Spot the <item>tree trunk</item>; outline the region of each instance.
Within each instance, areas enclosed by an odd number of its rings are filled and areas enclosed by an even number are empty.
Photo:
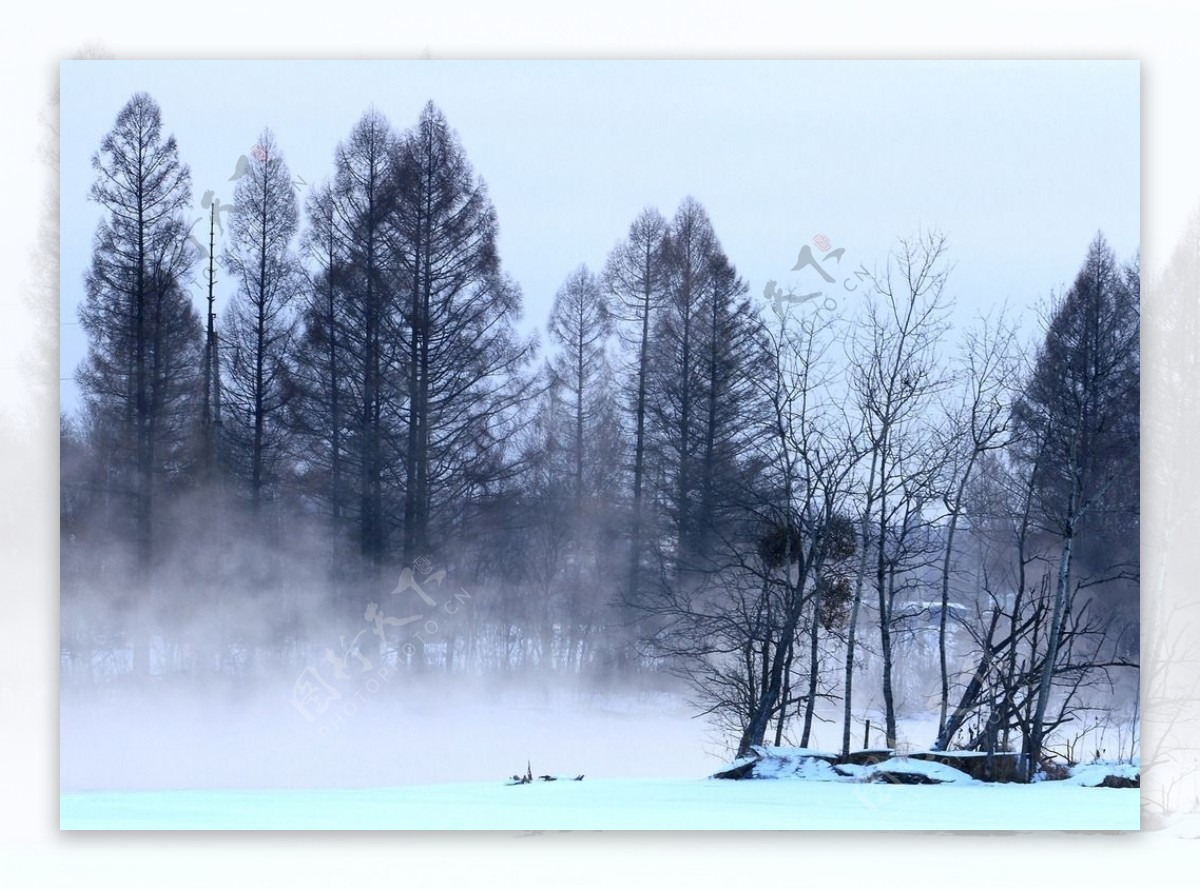
[[[941,575],[941,606],[938,635],[940,683],[940,695],[938,733],[940,738],[947,719],[949,695],[949,672],[947,654],[947,625],[950,597],[950,576],[954,541],[966,486],[973,468],[975,457],[973,453],[958,484],[950,516]]]
[[[1061,637],[1063,621],[1069,596],[1074,532],[1074,514],[1075,494],[1074,489],[1071,493],[1066,532],[1062,543],[1050,630],[1047,638],[1045,659],[1041,669],[1031,730],[1030,759],[1028,768],[1030,779],[1036,770],[1041,758],[1045,732],[1044,722],[1052,689],[1052,684]]]
[[[821,585],[817,583],[815,589],[812,600],[813,616],[810,626],[810,661],[807,697],[805,702],[803,728],[800,746],[805,748],[809,746],[814,716],[819,674],[819,640],[821,605]]]
[[[649,346],[649,320],[651,295],[648,284],[643,299],[638,367],[636,405],[636,432],[633,473],[633,499],[629,588],[629,603],[639,602],[642,539],[643,529],[643,490],[645,439],[645,426]],[[652,259],[647,252],[645,275],[648,283]]]

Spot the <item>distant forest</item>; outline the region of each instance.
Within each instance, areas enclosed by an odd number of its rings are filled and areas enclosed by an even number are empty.
[[[368,111],[335,150],[328,179],[309,188],[302,206],[283,147],[264,129],[238,178],[231,208],[206,198],[207,220],[195,227],[191,174],[152,97],[133,95],[94,154],[91,199],[101,207],[79,317],[89,348],[76,373],[83,404],[61,420],[62,679],[65,684],[248,682],[265,674],[345,680],[358,662],[389,665],[399,675],[556,676],[595,690],[681,679],[740,754],[761,743],[809,745],[818,722],[840,722],[842,751],[859,746],[864,717],[876,720],[878,744],[897,746],[897,720],[918,712],[935,716],[934,747],[1020,752],[1029,778],[1047,753],[1101,718],[1136,723],[1139,541],[1139,260],[1119,260],[1101,235],[1080,248],[1078,277],[1043,310],[1033,335],[999,311],[963,330],[952,327],[949,241],[937,231],[901,237],[841,310],[750,293],[700,201],[686,197],[670,216],[648,207],[618,233],[603,269],[579,266],[562,281],[541,337],[521,334],[522,293],[498,254],[498,212],[445,116],[431,102],[406,131]]]

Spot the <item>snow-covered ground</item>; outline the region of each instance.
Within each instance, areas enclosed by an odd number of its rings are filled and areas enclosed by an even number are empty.
[[[494,829],[506,831],[685,829],[1133,830],[1139,827],[1139,790],[1088,787],[1090,776],[1081,772],[1073,781],[1010,785],[981,784],[952,769],[905,758],[899,761],[948,783],[939,785],[897,785],[885,774],[893,766],[831,768],[832,753],[819,750],[838,739],[815,739],[816,751],[763,747],[755,781],[704,779],[728,762],[717,735],[680,699],[669,695],[584,697],[450,686],[369,697],[336,722],[307,721],[291,707],[282,689],[243,700],[173,694],[132,700],[63,696],[60,817],[64,829]],[[586,775],[585,780],[509,786],[506,779],[530,763],[533,774]],[[926,726],[904,726],[908,739],[928,736]]]
[[[939,786],[793,780],[583,780],[508,786],[502,782],[428,785],[372,789],[296,791],[186,791],[65,793],[60,799],[62,829],[374,829],[531,831],[536,830],[726,829],[913,830],[1135,830],[1139,828],[1139,790],[1092,788],[1057,781],[1026,785],[993,785],[969,781]]]
[[[1136,780],[1140,779],[1140,766],[1128,763],[1102,762],[1087,764],[1079,764],[1071,769],[1071,775],[1063,781],[1068,784],[1090,787],[1099,786],[1107,777],[1112,777]]]

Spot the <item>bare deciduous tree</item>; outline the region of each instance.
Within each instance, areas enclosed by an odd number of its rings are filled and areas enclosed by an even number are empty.
[[[946,384],[936,345],[948,327],[945,285],[948,273],[945,236],[927,233],[912,239],[901,239],[881,274],[876,274],[863,321],[853,341],[850,359],[851,386],[861,424],[856,439],[866,454],[867,473],[863,481],[860,567],[855,587],[851,632],[856,621],[870,558],[878,612],[886,738],[889,748],[896,742],[896,718],[892,671],[892,613],[896,575],[910,551],[906,547],[913,522],[921,522],[924,504],[929,497],[930,460],[937,460],[927,416],[934,399]],[[843,748],[848,750],[849,742],[854,645],[852,637],[847,652]]]

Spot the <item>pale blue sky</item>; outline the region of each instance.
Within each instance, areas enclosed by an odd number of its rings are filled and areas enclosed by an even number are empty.
[[[1137,62],[552,62],[266,62],[71,61],[61,69],[62,377],[71,378],[86,346],[75,315],[99,209],[86,198],[93,176],[89,161],[127,98],[140,89],[155,97],[193,175],[195,218],[206,189],[229,203],[236,160],[250,151],[264,125],[272,128],[294,174],[313,184],[331,175],[334,148],[368,107],[375,106],[401,131],[413,124],[426,100],[437,102],[459,134],[476,171],[487,181],[499,216],[501,262],[523,289],[527,326],[543,328],[556,288],[580,261],[598,270],[637,212],[654,204],[668,217],[689,193],[702,201],[729,256],[756,296],[769,278],[785,286],[813,283],[792,270],[800,247],[820,232],[846,251],[842,264],[879,264],[898,236],[926,227],[946,232],[955,269],[948,284],[964,319],[1005,301],[1022,310],[1070,283],[1095,232],[1102,229],[1122,258],[1139,245],[1139,67]],[[71,380],[62,382],[64,408],[78,403]]]

